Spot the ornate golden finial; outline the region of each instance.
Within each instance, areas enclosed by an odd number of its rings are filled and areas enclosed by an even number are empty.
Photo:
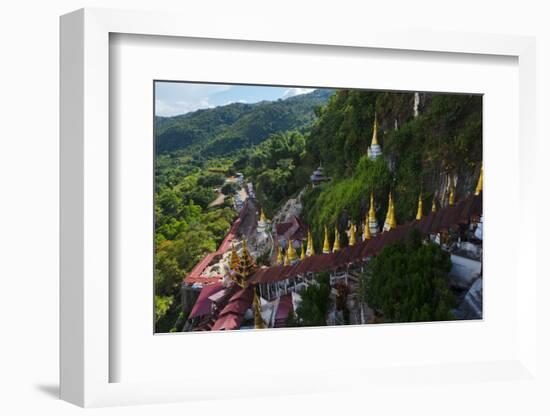
[[[331,252],[328,234],[328,230],[326,226],[324,228],[324,237],[323,250],[323,254],[327,254]]]
[[[283,264],[284,259],[283,258],[283,257],[279,244],[277,244],[277,251],[276,264],[279,265]]]
[[[437,212],[437,208],[436,201],[435,195],[432,201],[431,212],[433,213]]]
[[[248,249],[247,245],[247,241],[245,238],[242,242],[242,249],[240,265],[240,270],[241,268],[243,278],[245,278],[252,274],[256,270],[257,266]]]
[[[340,243],[339,234],[337,229],[335,226],[335,238],[333,248],[333,252],[340,250]]]
[[[254,310],[254,321],[255,329],[265,329],[266,325],[261,315],[261,300],[255,288],[254,291],[254,298],[253,302]]]
[[[287,255],[290,263],[297,259],[297,255],[291,239],[289,239],[288,244]]]
[[[373,133],[371,143],[371,147],[374,145],[378,145],[377,134],[377,116],[375,112],[374,124],[373,129]]]
[[[237,271],[241,259],[240,258],[234,244],[232,244],[231,254],[230,263],[230,269],[234,271]]]
[[[423,207],[422,194],[419,194],[418,203],[418,207],[416,216],[416,220],[421,220],[423,215]]]
[[[288,255],[288,248],[287,251],[284,257],[284,260],[283,265],[285,266],[289,266],[290,264],[289,256]]]
[[[374,204],[374,199],[373,192],[371,192],[370,201],[370,205],[368,217],[369,221],[373,221],[372,222],[376,221],[375,211]],[[391,193],[390,196],[391,198]]]
[[[267,222],[267,219],[263,210],[263,208],[261,208],[260,221],[265,222]]]
[[[301,248],[301,252],[300,259],[303,260],[306,258],[306,247],[304,243],[302,243]]]
[[[475,195],[477,196],[478,195],[482,192],[483,186],[483,166],[481,166],[479,177],[475,191]]]
[[[356,228],[354,224],[352,222],[349,232],[349,246],[352,246],[356,244]]]

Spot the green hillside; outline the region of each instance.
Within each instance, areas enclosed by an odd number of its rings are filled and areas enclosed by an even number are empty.
[[[187,154],[200,154],[204,157],[225,156],[240,149],[255,145],[266,139],[271,134],[296,129],[303,129],[314,121],[316,108],[326,103],[333,90],[316,90],[311,93],[276,101],[265,101],[254,104],[235,103],[210,109],[199,110],[191,113],[173,117],[159,117],[155,119],[156,148],[157,154],[170,153],[176,151]]]
[[[371,190],[375,195],[378,220],[383,223],[388,195],[391,189],[396,201],[396,215],[399,223],[413,219],[416,212],[418,196],[422,190],[425,207],[429,207],[434,197],[439,204],[443,203],[448,177],[457,178],[456,193],[459,198],[473,191],[478,176],[482,158],[482,99],[481,95],[435,94],[423,93],[419,95],[418,116],[414,117],[414,94],[352,90],[340,90],[318,112],[319,116],[302,138],[293,133],[275,135],[258,147],[241,155],[235,162],[235,167],[243,171],[256,182],[258,196],[268,209],[274,210],[287,198],[309,183],[309,175],[321,163],[332,180],[314,189],[309,188],[304,197],[304,218],[313,227],[316,240],[320,242],[322,226],[338,227],[345,240],[345,228],[349,220],[360,223],[366,214]],[[366,155],[372,137],[375,112],[378,120],[378,138],[384,156],[372,162]]]

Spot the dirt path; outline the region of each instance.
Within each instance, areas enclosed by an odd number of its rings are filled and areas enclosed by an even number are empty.
[[[211,203],[207,206],[211,208],[212,207],[218,206],[223,204],[225,200],[225,196],[223,193],[219,192],[218,195],[215,200],[211,202]]]

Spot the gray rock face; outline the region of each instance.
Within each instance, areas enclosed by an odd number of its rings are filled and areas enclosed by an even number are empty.
[[[296,198],[288,199],[278,212],[274,215],[273,220],[273,224],[282,223],[291,221],[293,217],[299,217],[302,211],[302,204],[301,199],[305,191],[305,189],[300,192]]]

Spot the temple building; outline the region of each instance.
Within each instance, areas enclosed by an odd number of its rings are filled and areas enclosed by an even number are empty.
[[[323,183],[324,182],[329,181],[332,179],[331,178],[324,175],[323,168],[320,164],[319,166],[313,173],[310,177],[312,184],[313,188]]]
[[[372,160],[376,160],[378,157],[382,155],[382,152],[381,147],[378,142],[377,131],[377,118],[375,114],[375,116],[371,145],[368,147],[367,152],[368,157]]]
[[[404,238],[415,228],[427,242],[431,240],[449,253],[452,266],[448,276],[449,285],[457,300],[457,307],[452,311],[457,319],[477,319],[482,317],[482,185],[482,171],[474,193],[435,209],[435,197],[431,212],[424,214],[422,192],[418,197],[415,220],[405,222],[397,227],[394,194],[389,192],[388,207],[382,233],[379,231],[375,216],[374,198],[371,192],[370,205],[362,230],[362,241],[358,235],[361,224],[348,223],[348,245],[342,244],[338,229],[334,229],[334,241],[331,248],[329,227],[324,226],[322,253],[315,254],[311,230],[296,217],[289,222],[275,226],[276,240],[274,266],[258,266],[249,250],[247,240],[234,241],[227,238],[217,252],[206,256],[185,279],[182,295],[189,296],[194,291],[193,303],[183,331],[198,331],[276,328],[288,325],[291,318],[296,319],[304,289],[313,284],[318,286],[318,273],[329,273],[332,301],[326,320],[328,324],[339,324],[338,311],[344,298],[350,316],[347,323],[358,324],[373,322],[370,318],[376,314],[358,296],[359,280],[366,264],[386,247]],[[222,280],[218,274],[206,275],[212,255],[221,257],[226,269]],[[258,229],[268,222],[262,209],[258,223]]]
[[[293,216],[290,222],[280,223],[275,225],[275,231],[277,244],[285,251],[288,249],[289,242],[292,242],[295,250],[299,249],[302,245],[303,242],[307,240],[307,227],[297,216]]]

